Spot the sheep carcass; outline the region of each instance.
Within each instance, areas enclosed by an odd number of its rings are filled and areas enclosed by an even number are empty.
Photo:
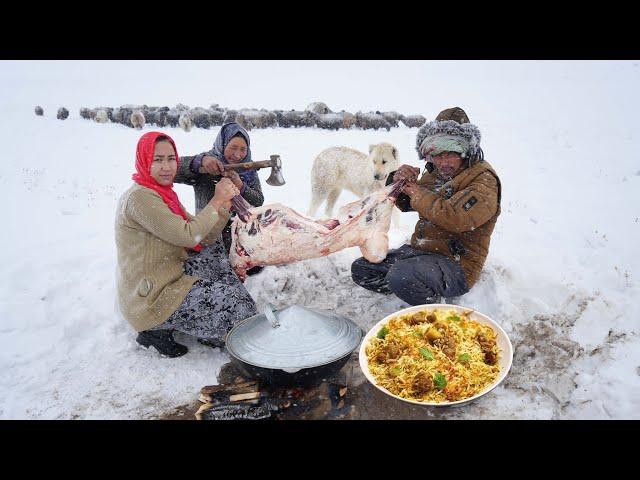
[[[233,202],[234,208],[238,213],[232,225],[232,242],[229,256],[231,264],[239,278],[244,281],[248,269],[260,265],[283,265],[307,259],[325,256],[349,247],[358,246],[366,259],[373,263],[378,263],[385,259],[388,251],[388,234],[393,206],[402,187],[403,182],[397,182],[371,194],[363,199],[345,205],[338,211],[338,218],[321,221],[314,221],[281,204],[274,204],[253,208],[240,196],[234,197]]]

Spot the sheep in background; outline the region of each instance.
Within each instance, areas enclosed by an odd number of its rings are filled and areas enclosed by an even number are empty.
[[[356,124],[359,128],[366,129],[373,129],[377,130],[381,128],[385,128],[388,132],[390,130],[391,126],[383,116],[372,112],[365,113],[357,112],[355,116],[356,118]]]
[[[282,121],[290,126],[295,127],[311,127],[315,126],[316,122],[316,116],[313,112],[307,111],[300,111],[292,110],[287,112],[283,112],[282,117]]]
[[[223,119],[223,123],[235,122],[238,112],[235,110],[227,109],[229,110],[225,110]]]
[[[294,127],[295,120],[295,116],[292,112],[287,112],[279,110],[275,111],[279,127],[287,128]]]
[[[177,127],[179,123],[180,113],[174,109],[172,107],[167,113],[167,125],[171,127]]]
[[[266,109],[260,109],[263,114],[263,122],[264,128],[276,127],[278,124],[277,117],[275,113]]]
[[[67,119],[69,115],[69,111],[64,107],[60,107],[57,112],[57,119],[63,120]]]
[[[168,117],[169,107],[161,107],[159,108],[150,110],[146,113],[144,112],[147,123],[163,127],[167,126],[168,122],[167,115]],[[176,126],[177,124],[177,118],[176,120]]]
[[[344,110],[338,113],[342,119],[342,128],[347,129],[349,129],[356,124],[356,119],[355,115],[349,112],[345,112]]]
[[[398,121],[399,123],[400,114],[394,111],[390,111],[386,112],[375,112],[382,115],[385,120],[389,123],[391,127],[398,127],[399,125]]]
[[[209,112],[210,118],[210,122],[212,126],[221,126],[224,122],[224,111],[217,109],[210,109]]]
[[[98,123],[107,123],[109,120],[108,115],[106,110],[102,109],[95,111],[94,117],[93,119]]]
[[[193,121],[193,125],[198,128],[209,129],[211,126],[211,117],[208,111],[202,108],[198,107],[189,111],[189,115]]]
[[[36,106],[35,109],[35,114],[38,116],[43,116],[43,112],[44,114],[42,107],[38,106]]]
[[[94,109],[90,109],[86,107],[82,107],[84,108],[80,108],[79,113],[80,117],[84,119],[91,120],[95,118],[96,113]]]
[[[326,129],[337,130],[343,127],[343,118],[340,114],[334,113],[330,113],[326,114],[316,114],[316,126],[319,128]]]
[[[272,112],[276,117],[276,126],[284,127],[284,125],[282,125],[283,113],[285,112],[282,110],[273,110],[273,112]]]
[[[185,112],[180,114],[178,121],[179,126],[186,132],[190,132],[191,128],[193,127],[193,123],[192,120],[189,115],[188,112]]]
[[[411,128],[416,127],[420,127],[426,123],[426,118],[421,115],[401,115],[399,120],[407,126]]]
[[[103,110],[106,112],[108,121],[113,121],[113,113],[114,109],[111,107],[98,107],[92,110],[97,113],[98,110]]]
[[[139,110],[136,110],[136,111],[132,113],[130,120],[132,126],[137,129],[141,129],[144,127],[145,123],[145,118],[143,112]]]
[[[243,109],[238,112],[235,121],[249,131],[254,128],[266,128],[275,125],[277,122],[277,117],[267,110]]]
[[[121,106],[121,107],[114,109],[112,115],[112,121],[126,126],[131,126],[130,121],[133,110],[125,106]]]
[[[321,102],[314,102],[307,106],[308,107],[304,110],[310,112],[311,112],[318,115],[323,114],[328,114],[333,113],[325,103]]]

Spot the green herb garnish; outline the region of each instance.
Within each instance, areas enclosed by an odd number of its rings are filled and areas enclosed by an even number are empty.
[[[384,326],[378,331],[377,336],[377,338],[384,339],[389,332],[388,328],[385,326]]]
[[[434,383],[437,388],[442,389],[447,385],[447,381],[444,375],[439,372],[435,374],[434,379]]]
[[[446,320],[461,321],[461,319],[460,317],[456,315],[453,315],[446,318],[448,319]]]
[[[419,350],[423,357],[428,360],[434,360],[434,358],[432,354],[428,349],[423,347],[424,348],[420,348]]]
[[[471,356],[467,353],[466,353],[459,355],[458,360],[461,362],[468,362],[471,360]]]

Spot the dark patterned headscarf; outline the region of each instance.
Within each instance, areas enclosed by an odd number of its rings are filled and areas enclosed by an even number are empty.
[[[224,157],[224,150],[231,140],[239,133],[244,139],[247,144],[247,155],[242,161],[242,163],[251,162],[250,138],[246,130],[236,122],[231,122],[223,125],[220,130],[214,142],[213,147],[209,154],[219,159],[223,164],[229,164],[228,160]],[[249,183],[254,181],[257,174],[256,170],[245,170],[247,171],[238,172],[244,183]]]

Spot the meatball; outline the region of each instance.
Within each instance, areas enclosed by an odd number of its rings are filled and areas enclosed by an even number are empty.
[[[383,346],[380,351],[376,354],[375,359],[377,362],[382,363],[398,358],[401,353],[401,349],[395,344],[389,342]]]
[[[427,373],[423,372],[419,372],[414,378],[412,385],[413,391],[417,394],[424,394],[429,392],[432,388],[432,382],[431,378]]]
[[[479,332],[476,337],[476,338],[485,357],[485,363],[489,365],[494,365],[497,360],[497,356],[494,352],[494,348],[496,344],[495,340],[487,338],[483,332]]]
[[[415,325],[419,324],[424,323],[426,319],[424,314],[423,312],[419,312],[407,318],[407,321],[408,325]]]
[[[494,352],[490,351],[486,352],[485,353],[485,363],[488,365],[494,365],[497,361],[497,356]]]
[[[456,344],[455,340],[452,336],[446,335],[442,341],[442,351],[449,359],[454,360],[456,356]]]

